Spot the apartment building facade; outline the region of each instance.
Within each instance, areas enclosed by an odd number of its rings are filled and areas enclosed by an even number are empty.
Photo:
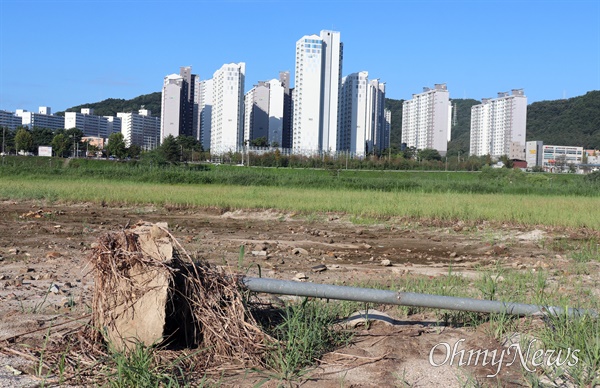
[[[244,62],[225,64],[213,74],[213,104],[211,118],[211,138],[210,149],[212,154],[219,155],[229,152],[235,152],[241,149],[244,132],[244,94],[245,72],[246,66]]]
[[[447,150],[447,144],[450,140],[451,114],[452,109],[446,84],[437,84],[432,88],[425,87],[422,93],[413,95],[412,99],[404,101],[403,106],[402,131],[401,142],[408,147],[414,147],[419,150],[428,148],[437,150],[442,156],[446,154]]]
[[[513,89],[511,93],[505,92],[498,93],[498,97],[494,99],[488,98],[482,99],[482,103],[471,108],[470,154],[477,156],[489,155],[494,158],[506,155],[511,159],[526,160],[526,129],[527,99],[522,89]]]

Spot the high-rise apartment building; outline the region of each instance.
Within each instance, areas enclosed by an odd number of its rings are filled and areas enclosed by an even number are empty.
[[[338,125],[338,150],[349,151],[357,156],[362,157],[371,153],[380,153],[386,144],[384,104],[385,100],[385,84],[375,80],[369,81],[367,71],[350,74],[342,79],[342,85],[339,98]]]
[[[337,149],[337,129],[338,101],[341,82],[343,55],[343,45],[340,39],[340,33],[335,31],[323,30],[320,34],[322,41],[322,64],[323,68],[322,73],[322,90],[321,109],[322,130],[321,150],[335,152]]]
[[[199,98],[198,85],[200,81],[198,76],[191,73],[191,67],[180,67],[180,74],[172,74],[165,77],[163,82],[161,110],[161,140],[170,135],[177,137],[181,135],[192,136],[197,139],[199,138],[199,128],[200,122],[198,117],[199,113],[198,100]]]
[[[203,80],[199,82],[198,92],[199,100],[198,106],[199,112],[199,118],[200,136],[199,140],[201,143],[204,150],[210,150],[211,134],[211,125],[213,101],[213,79]]]
[[[284,94],[283,120],[282,135],[282,141],[281,146],[284,148],[292,148],[292,133],[293,111],[292,88],[290,88],[290,71],[281,71],[279,74],[279,80],[283,88]]]
[[[513,89],[511,95],[507,92],[498,93],[498,97],[494,99],[488,98],[482,99],[482,103],[471,108],[470,154],[478,156],[489,155],[495,158],[505,155],[512,159],[525,160],[526,127],[527,99],[522,89]]]
[[[64,121],[64,129],[76,128],[82,131],[85,137],[94,137],[107,138],[114,132],[121,132],[121,126],[120,119],[113,116],[100,116],[94,115],[94,110],[91,108],[82,108],[80,112],[65,112]]]
[[[121,112],[117,113],[117,117],[121,120],[122,133],[127,146],[135,145],[139,146],[144,150],[150,150],[160,146],[160,119],[157,117],[152,117],[151,111],[144,109],[140,109],[138,113],[130,112],[129,113]]]
[[[320,36],[315,35],[305,36],[296,42],[295,86],[294,90],[292,147],[296,152],[309,153],[320,151],[330,151],[335,152],[337,148],[337,125],[338,99],[341,81],[343,50],[339,32],[323,30]]]
[[[389,135],[386,131],[385,120],[385,83],[379,81],[379,79],[376,79],[369,81],[367,89],[367,113],[369,117],[367,124],[367,134],[366,138],[367,144],[367,153],[380,153],[388,147]]]
[[[284,117],[285,101],[285,89],[280,80],[274,79],[268,81],[260,82],[251,89],[245,96],[244,142],[248,144],[252,141],[260,138],[264,138],[269,146],[281,147],[283,140]]]
[[[388,137],[383,139],[383,143],[385,144],[382,149],[382,150],[389,149],[391,146],[391,130],[392,114],[391,110],[387,109],[384,109],[384,118],[385,122],[384,137]]]
[[[446,154],[448,141],[450,141],[451,115],[451,111],[452,107],[449,98],[449,94],[446,84],[436,84],[433,89],[425,87],[422,93],[418,94],[413,94],[413,99],[404,101],[403,106],[402,131],[401,142],[408,147],[414,147],[419,150],[426,149],[435,149],[442,155]]]
[[[235,152],[240,149],[243,140],[244,100],[245,63],[232,63],[224,65],[213,74],[213,102],[211,126],[211,142],[210,149],[212,154],[219,155],[228,152]]]
[[[338,143],[336,148],[339,150],[348,151],[359,157],[364,157],[367,152],[367,131],[370,126],[367,103],[368,99],[368,72],[363,71],[348,75],[342,79],[342,86],[339,98],[338,135]]]
[[[35,127],[52,129],[50,130],[64,129],[65,120],[63,116],[52,115],[50,107],[39,107],[38,113],[30,112],[20,109],[16,111],[16,115],[22,119],[21,125],[22,125],[31,129]]]

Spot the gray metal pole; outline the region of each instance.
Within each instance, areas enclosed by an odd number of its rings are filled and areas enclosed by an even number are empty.
[[[244,277],[241,282],[251,291],[278,294],[364,302],[372,303],[434,308],[489,313],[506,313],[514,315],[565,315],[565,309],[558,307],[534,305],[508,302],[494,301],[406,292],[400,292],[344,286],[340,286],[263,278]],[[566,312],[570,316],[590,315],[598,318],[598,313],[593,310],[574,309],[569,308]]]

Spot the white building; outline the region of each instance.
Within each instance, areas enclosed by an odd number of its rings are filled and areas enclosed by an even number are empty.
[[[15,113],[2,110],[0,110],[0,127],[4,127],[10,129],[8,130],[14,131],[17,127],[22,125],[22,117],[16,115]]]
[[[367,88],[367,110],[368,108],[367,114],[370,118],[367,122],[367,133],[366,137],[367,145],[367,153],[380,153],[388,147],[389,139],[389,131],[386,131],[385,104],[385,83],[380,82],[379,79],[369,81]]]
[[[525,160],[527,100],[522,89],[513,89],[511,95],[507,92],[498,93],[498,98],[494,99],[487,98],[482,100],[482,104],[476,105],[471,108],[470,151],[471,155],[481,156],[488,155],[495,158],[506,155],[511,159]]]
[[[388,135],[386,131],[384,107],[385,97],[385,84],[375,80],[369,81],[367,71],[350,74],[342,79],[342,85],[339,100],[338,123],[338,142],[337,149],[341,151],[348,151],[359,157],[363,157],[370,153],[382,151],[387,143]]]
[[[385,138],[384,141],[385,146],[383,146],[382,150],[389,149],[391,146],[391,127],[392,115],[391,110],[387,109],[384,109],[384,118],[385,122],[384,126],[385,126],[384,132],[385,130],[385,135],[383,136],[387,136],[387,141]]]
[[[269,81],[260,82],[251,89],[245,96],[244,133],[243,141],[247,144],[251,141],[262,137],[266,139],[269,146],[282,147],[283,138],[285,93],[284,86],[280,80],[273,79]]]
[[[22,125],[31,129],[35,127],[42,128],[47,128],[53,130],[64,129],[65,122],[64,117],[51,114],[51,107],[39,107],[38,113],[30,112],[20,109],[16,111],[16,115],[22,119],[21,125]]]
[[[213,102],[211,126],[211,140],[210,149],[212,154],[219,155],[228,152],[235,152],[241,148],[243,136],[244,96],[245,70],[245,62],[225,64],[213,74]]]
[[[324,30],[319,33],[322,40],[322,94],[321,105],[322,103],[321,116],[322,123],[321,125],[322,137],[320,149],[329,152],[335,152],[337,149],[338,100],[341,83],[343,48],[340,38],[340,33],[335,31]]]
[[[312,153],[320,151],[335,152],[337,148],[337,122],[338,102],[341,79],[343,49],[339,32],[322,30],[320,36],[315,35],[305,36],[296,42],[295,82],[293,104],[293,135],[292,146],[295,152]]]
[[[322,69],[322,49],[323,43],[320,37],[315,35],[301,37],[296,43],[295,78],[293,105],[293,134],[292,147],[295,152],[306,153],[316,152],[320,149],[321,121],[321,103],[322,95],[321,91]]]
[[[157,117],[152,117],[150,111],[145,109],[140,109],[138,113],[128,112],[130,113],[121,112],[117,113],[117,117],[121,120],[122,133],[127,146],[136,145],[140,146],[144,150],[150,150],[160,146],[160,119]]]
[[[282,147],[283,142],[284,124],[285,98],[285,85],[279,80],[273,79],[268,81],[269,87],[269,115],[268,138],[269,144],[272,146]]]
[[[527,167],[530,168],[536,166],[542,167],[545,171],[554,172],[561,172],[568,171],[570,166],[577,166],[581,164],[583,160],[584,151],[583,147],[571,146],[544,145],[542,141],[528,141],[526,144],[526,153]]]
[[[120,132],[121,128],[120,119],[112,116],[100,116],[94,115],[94,110],[90,108],[83,108],[80,113],[78,112],[65,112],[64,121],[65,119],[64,129],[77,128],[83,132],[84,136],[89,137],[96,137],[107,138],[114,132]]]
[[[401,141],[408,147],[414,147],[419,150],[426,149],[435,149],[442,155],[446,154],[448,141],[450,141],[451,115],[451,111],[452,107],[449,98],[449,93],[445,84],[436,84],[433,89],[425,87],[422,93],[418,94],[413,94],[413,99],[404,101],[403,106],[402,129]]]
[[[188,66],[184,67],[180,67],[180,73],[166,76],[163,81],[161,108],[161,140],[170,135],[175,137],[182,136],[191,136],[198,140],[200,137],[200,120],[199,116],[200,112],[199,106],[200,90],[199,91],[200,81],[198,75],[191,73],[192,68]]]
[[[200,127],[200,141],[204,150],[210,150],[211,134],[212,106],[213,106],[213,79],[206,80],[200,81],[198,92],[198,103]]]
[[[339,134],[337,148],[339,150],[348,151],[359,157],[365,157],[367,150],[367,132],[370,127],[367,102],[368,102],[368,72],[364,71],[348,75],[342,79],[342,86],[339,99],[340,101],[338,123]]]
[[[160,134],[161,140],[171,135],[178,138],[181,121],[180,107],[182,102],[182,90],[184,86],[183,77],[177,74],[172,74],[165,77],[163,82],[161,108],[161,125]]]

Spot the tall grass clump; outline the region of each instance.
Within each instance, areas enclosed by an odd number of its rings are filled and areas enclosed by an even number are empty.
[[[339,317],[337,304],[329,304],[319,300],[311,300],[305,299],[302,303],[289,305],[278,313],[279,324],[266,326],[265,331],[277,341],[272,344],[273,348],[267,355],[266,365],[273,373],[268,377],[282,381],[294,381],[306,374],[319,358],[327,352],[346,344],[350,338],[348,334],[338,330],[333,326]]]
[[[559,361],[567,360],[567,355],[577,351],[577,359],[569,358],[570,365],[566,363],[552,370],[546,371],[549,375],[563,379],[569,382],[571,386],[594,387],[600,385],[600,322],[598,318],[587,315],[579,317],[571,317],[564,315],[552,316],[547,318],[547,324],[537,335],[542,342],[545,348],[554,351],[554,357],[560,357]]]

